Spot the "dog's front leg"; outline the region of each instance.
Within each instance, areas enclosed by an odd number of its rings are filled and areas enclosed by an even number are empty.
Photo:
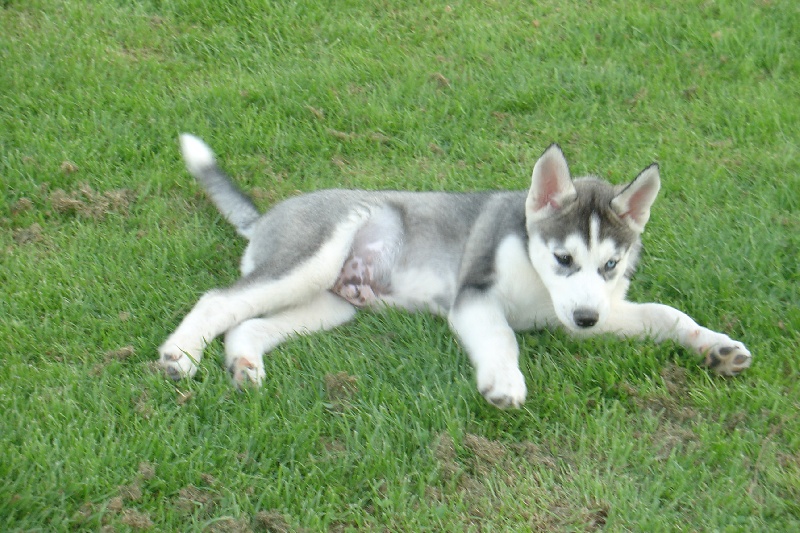
[[[615,305],[602,329],[624,336],[648,337],[658,342],[665,340],[672,340],[697,353],[703,357],[703,364],[721,375],[734,376],[751,365],[752,359],[751,354],[741,342],[734,341],[726,335],[698,325],[694,320],[684,313],[667,305],[652,303],[637,303],[622,301]]]
[[[487,401],[499,408],[520,407],[525,400],[527,391],[524,378],[518,366],[519,349],[515,335],[508,323],[502,308],[491,296],[481,293],[462,293],[449,314],[449,322],[452,329],[460,339],[466,350],[475,369],[478,389]]]

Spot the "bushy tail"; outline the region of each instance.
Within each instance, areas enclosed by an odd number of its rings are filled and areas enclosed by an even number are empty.
[[[180,134],[180,141],[182,153],[188,170],[204,187],[214,203],[226,219],[235,226],[238,233],[246,238],[250,238],[253,225],[261,215],[250,197],[243,193],[223,170],[218,167],[211,148],[197,137],[189,134]]]

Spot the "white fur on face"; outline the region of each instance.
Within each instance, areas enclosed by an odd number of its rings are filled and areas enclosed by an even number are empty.
[[[577,325],[574,316],[576,310],[591,310],[598,314],[597,326],[601,326],[608,316],[610,310],[612,295],[627,266],[628,252],[620,249],[611,239],[600,239],[599,220],[594,216],[590,222],[589,243],[579,234],[572,234],[562,241],[554,240],[545,241],[540,235],[532,238],[529,245],[529,253],[531,261],[548,290],[556,315],[563,325],[571,330],[585,330]],[[570,256],[571,264],[566,266],[559,263],[555,256]],[[607,270],[606,266],[611,259],[617,262],[613,269]]]

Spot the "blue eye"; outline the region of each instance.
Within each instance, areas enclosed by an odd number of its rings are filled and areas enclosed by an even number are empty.
[[[611,259],[606,263],[604,267],[606,271],[610,271],[614,269],[617,265],[618,261],[614,259]]]

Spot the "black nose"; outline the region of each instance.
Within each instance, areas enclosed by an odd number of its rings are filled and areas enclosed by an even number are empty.
[[[598,312],[592,309],[586,308],[579,308],[574,311],[573,316],[574,321],[577,326],[583,328],[588,328],[594,326],[597,322],[599,318]]]

